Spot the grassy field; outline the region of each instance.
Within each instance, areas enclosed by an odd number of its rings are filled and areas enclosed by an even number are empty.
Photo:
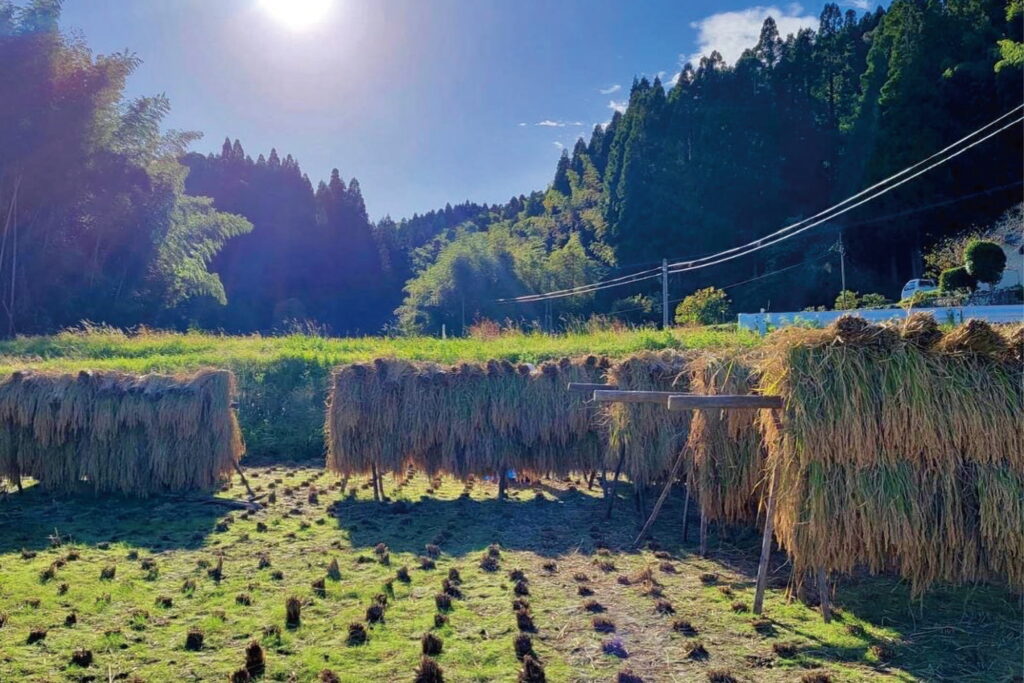
[[[787,565],[781,554],[774,561],[764,620],[749,614],[759,535],[751,529],[712,533],[709,558],[697,557],[693,543],[681,543],[681,500],[672,497],[644,550],[628,549],[639,519],[626,498],[622,498],[611,523],[603,522],[604,502],[580,482],[545,481],[513,489],[511,500],[499,504],[490,482],[428,481],[423,475],[384,483],[390,502],[374,503],[364,480],[343,483],[320,469],[248,468],[252,485],[277,498],[263,510],[250,514],[192,500],[160,499],[144,502],[79,499],[56,501],[32,486],[0,501],[0,681],[59,681],[70,680],[219,681],[244,665],[246,645],[257,640],[267,661],[264,680],[311,681],[328,669],[342,681],[413,681],[425,632],[439,636],[444,644],[437,658],[448,681],[511,681],[520,669],[513,643],[520,631],[512,604],[516,596],[511,570],[523,571],[534,631],[526,631],[550,681],[609,681],[628,671],[645,681],[708,680],[712,673],[727,673],[740,681],[1009,680],[1021,662],[1020,605],[1003,591],[991,588],[933,592],[913,602],[905,585],[885,578],[848,579],[837,587],[837,619],[827,626],[813,608],[786,598]],[[462,578],[444,624],[436,624],[436,597],[453,568]],[[367,623],[367,609],[381,593],[387,601],[382,623]],[[298,625],[286,624],[285,601],[294,596],[302,602]],[[349,624],[362,622],[370,636],[364,644],[349,643]],[[484,571],[480,559],[495,544],[498,570]],[[185,641],[193,628],[203,635],[200,649],[188,649]],[[76,650],[88,651],[92,663],[83,667],[71,661]],[[236,476],[235,485],[218,496],[240,499],[244,492]],[[595,618],[607,620],[605,633],[595,629]],[[406,566],[408,581],[396,578]]]
[[[681,329],[664,332],[653,330],[602,330],[560,335],[508,333],[485,339],[465,338],[398,337],[328,338],[300,335],[272,337],[153,332],[129,335],[111,329],[90,329],[47,336],[0,341],[0,373],[27,368],[74,373],[82,369],[107,369],[134,372],[188,372],[205,366],[233,370],[239,387],[239,416],[249,454],[259,459],[317,460],[323,455],[323,409],[330,368],[343,363],[362,362],[385,356],[443,363],[497,359],[534,363],[553,358],[593,354],[619,357],[641,350],[672,348],[716,348],[757,345],[758,339],[754,334],[707,328]]]

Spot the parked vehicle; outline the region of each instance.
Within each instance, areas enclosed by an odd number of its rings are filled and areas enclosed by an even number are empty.
[[[902,289],[900,300],[910,299],[916,292],[926,292],[935,291],[938,289],[934,280],[926,278],[909,280]]]

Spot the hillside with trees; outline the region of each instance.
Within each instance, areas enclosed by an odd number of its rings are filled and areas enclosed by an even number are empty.
[[[139,61],[130,55],[93,56],[83,42],[58,31],[59,1],[36,0],[24,12],[0,1],[0,6],[0,196],[4,230],[0,244],[0,329],[9,333],[50,331],[85,319],[117,325],[195,326],[236,332],[284,330],[300,323],[339,335],[393,330],[461,333],[477,317],[556,327],[566,319],[607,313],[634,323],[658,319],[658,287],[650,282],[537,304],[503,304],[499,298],[570,287],[740,245],[810,215],[929,155],[1020,104],[1023,60],[1021,0],[896,0],[888,8],[860,14],[827,4],[817,29],[783,37],[768,18],[757,41],[731,66],[717,52],[683,67],[673,83],[635,79],[627,107],[559,157],[550,186],[494,206],[466,202],[402,220],[370,220],[358,180],[337,173],[315,185],[291,156],[272,149],[246,154],[241,141],[226,140],[219,155],[186,152],[198,134],[160,129],[170,104],[163,96],[126,101],[123,85]],[[735,310],[790,309],[833,304],[840,289],[837,244],[845,247],[848,290],[896,294],[904,281],[925,272],[924,254],[936,243],[989,224],[1021,197],[1021,128],[1016,128],[899,189],[803,236],[743,258],[670,279],[672,302],[709,286],[727,289]]]

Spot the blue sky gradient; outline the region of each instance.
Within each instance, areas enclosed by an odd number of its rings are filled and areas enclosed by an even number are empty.
[[[461,201],[503,202],[511,196],[547,186],[560,150],[611,117],[612,108],[625,100],[634,75],[660,75],[668,82],[686,59],[716,47],[733,60],[769,12],[785,33],[815,22],[822,5],[758,7],[749,4],[655,0],[636,2],[600,0],[337,0],[324,20],[305,30],[293,30],[273,18],[258,0],[66,0],[63,28],[81,33],[96,53],[130,50],[144,61],[127,86],[129,96],[166,93],[173,104],[167,127],[202,131],[206,136],[193,147],[200,152],[218,151],[225,136],[239,139],[252,157],[273,147],[297,158],[315,184],[337,166],[345,178],[359,178],[371,218],[402,217]]]

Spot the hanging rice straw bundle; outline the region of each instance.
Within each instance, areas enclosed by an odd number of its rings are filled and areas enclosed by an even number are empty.
[[[623,453],[623,473],[636,484],[648,484],[655,481],[671,468],[680,450],[686,443],[690,420],[689,412],[669,413],[663,405],[616,403],[610,405],[606,410],[609,442],[607,465],[614,469]],[[678,391],[683,394],[689,391],[688,361],[694,356],[673,351],[639,353],[626,359],[609,369],[609,380],[621,390],[638,391]]]
[[[757,515],[764,460],[761,436],[756,424],[757,410],[694,410],[687,447],[692,455],[687,479],[706,519],[730,523],[755,522]],[[692,389],[694,394],[715,395],[727,394],[742,395],[751,393],[755,385],[753,370],[747,358],[704,355],[690,363]]]
[[[111,372],[81,372],[77,376],[17,372],[0,385],[0,474],[10,478],[33,476],[49,489],[74,490],[84,481],[95,493],[110,492],[143,497],[156,492],[212,488],[233,470],[244,449],[232,402],[235,381],[228,371],[205,370],[187,378],[156,375],[136,376]]]
[[[928,351],[915,343],[877,344],[880,334],[869,325],[846,322],[821,330],[786,330],[774,336],[761,367],[761,392],[785,397],[784,434],[778,435],[770,418],[759,419],[769,451],[768,469],[775,472],[777,491],[775,526],[779,541],[791,554],[797,571],[820,567],[846,573],[863,564],[873,571],[898,570],[918,592],[937,581],[958,583],[997,579],[1024,587],[1024,576],[1019,559],[1024,539],[1024,526],[1009,526],[1020,514],[1020,506],[1008,504],[1023,499],[1024,445],[1019,427],[1024,410],[1019,371],[983,351],[1000,354],[1005,348],[992,341],[986,326],[969,324],[948,334]],[[997,510],[1009,509],[1001,519]]]
[[[533,473],[566,473],[581,468],[596,468],[604,449],[593,424],[593,410],[583,396],[566,391],[570,381],[599,382],[608,364],[594,358],[544,363],[540,368],[493,360],[485,364],[465,363],[446,369],[430,363],[413,363],[391,359],[375,361],[372,366],[344,366],[333,373],[327,416],[328,468],[343,473],[367,473],[373,465],[402,473],[410,464],[432,476],[444,473],[458,478],[493,475],[507,468]]]

